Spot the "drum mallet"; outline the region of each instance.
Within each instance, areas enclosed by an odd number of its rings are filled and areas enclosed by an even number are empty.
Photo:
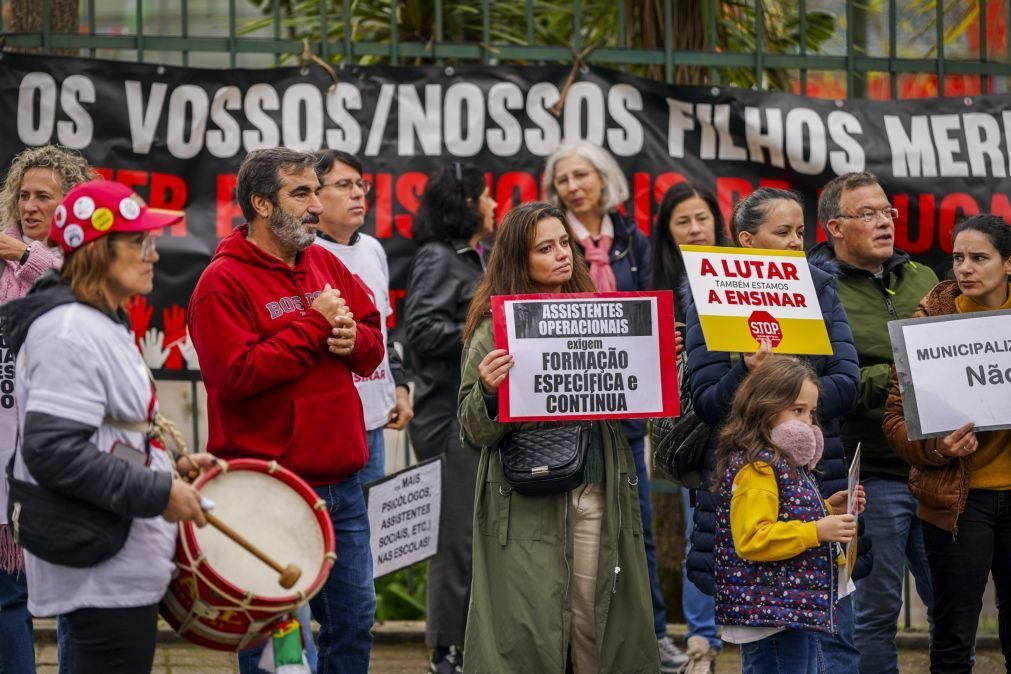
[[[277,562],[237,532],[209,512],[205,511],[204,516],[207,522],[236,543],[258,558],[280,574],[279,583],[284,589],[289,589],[298,581],[302,572],[299,566],[292,564],[283,567]]]

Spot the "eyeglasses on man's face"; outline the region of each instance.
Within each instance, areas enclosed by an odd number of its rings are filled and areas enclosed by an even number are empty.
[[[867,224],[875,223],[880,217],[887,221],[893,221],[897,219],[899,215],[899,211],[895,207],[891,207],[878,210],[866,209],[856,214],[850,214],[840,213],[835,218],[854,219],[860,220]]]
[[[343,178],[331,183],[324,183],[320,185],[321,189],[325,187],[333,187],[340,193],[345,194],[351,192],[353,188],[357,187],[366,195],[370,192],[372,185],[367,181],[360,178],[353,180],[349,178]]]

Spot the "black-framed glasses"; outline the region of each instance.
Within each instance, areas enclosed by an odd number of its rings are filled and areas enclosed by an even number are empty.
[[[856,219],[861,220],[865,223],[869,224],[877,221],[879,217],[889,221],[893,221],[897,219],[899,215],[899,211],[895,207],[890,207],[878,210],[868,209],[858,214],[853,215],[841,213],[835,216],[837,218]]]
[[[351,192],[354,186],[361,190],[366,196],[371,191],[372,185],[367,181],[361,178],[354,180],[347,178],[343,178],[331,183],[324,183],[320,185],[321,188],[326,187],[334,187],[340,193],[345,194]]]

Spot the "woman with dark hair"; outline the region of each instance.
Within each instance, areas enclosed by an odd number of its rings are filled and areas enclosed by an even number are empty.
[[[34,616],[65,616],[70,629],[71,670],[74,674],[150,672],[154,658],[159,603],[175,569],[176,522],[190,519],[204,525],[200,496],[193,487],[173,475],[170,457],[164,447],[154,440],[152,430],[158,408],[153,381],[126,322],[125,304],[130,297],[151,292],[157,255],[151,231],[175,224],[182,215],[151,210],[127,186],[99,179],[73,187],[55,209],[50,236],[66,258],[58,277],[54,271],[42,277],[25,297],[5,304],[0,313],[9,347],[17,356],[16,393],[21,441],[16,450],[12,482],[82,504],[66,516],[81,518],[88,506],[130,519],[124,546],[99,563],[78,567],[46,560],[27,549],[25,553],[29,590],[28,607]],[[210,454],[193,454],[178,460],[179,471],[191,477],[214,464]],[[31,500],[15,511],[31,522]]]
[[[840,434],[840,421],[857,400],[859,381],[859,363],[847,317],[835,288],[835,266],[821,268],[809,263],[810,272],[832,348],[832,355],[805,357],[818,375],[820,392],[817,409],[824,436],[824,451],[816,472],[821,493],[826,497],[846,488],[848,468]],[[696,307],[688,293],[686,348],[692,400],[699,418],[714,428],[724,424],[735,391],[748,374],[761,367],[771,355],[771,344],[763,339],[755,353],[741,355],[708,351]],[[737,204],[731,218],[732,233],[740,247],[776,250],[802,251],[805,225],[802,200],[796,192],[764,187],[754,191]],[[715,594],[713,571],[717,504],[711,486],[715,437],[713,433],[701,480],[694,520],[691,552],[686,563],[688,576],[695,585],[708,594]],[[826,672],[857,672],[859,655],[853,643],[853,612],[851,599],[847,596],[839,604],[838,634],[825,634],[819,638],[819,647],[824,655]],[[861,578],[869,561],[865,553],[853,574]]]
[[[429,178],[414,223],[414,238],[420,246],[411,266],[406,294],[405,327],[415,375],[414,416],[407,427],[417,458],[422,461],[445,453],[441,528],[438,554],[429,561],[427,593],[426,644],[433,648],[430,671],[439,674],[451,674],[462,669],[462,649],[470,591],[471,543],[474,479],[477,468],[476,452],[462,445],[456,413],[456,397],[459,389],[463,326],[470,302],[484,269],[486,250],[481,242],[493,233],[495,206],[482,171],[472,165],[455,162],[443,166]]]
[[[650,245],[653,256],[653,289],[674,291],[676,303],[680,301],[679,294],[684,280],[684,264],[680,251],[680,245],[728,246],[726,230],[715,195],[702,185],[690,182],[681,182],[668,189],[660,203],[658,216],[650,233]]]
[[[675,314],[680,321],[684,321],[682,293],[691,292],[685,284],[685,271],[680,245],[724,246],[728,244],[725,226],[714,194],[700,184],[689,182],[681,182],[668,189],[660,203],[659,213],[649,236],[653,257],[653,288],[657,290],[672,290],[675,297]],[[681,674],[708,674],[722,646],[715,620],[714,597],[700,591],[684,573],[683,579],[682,608],[688,628],[685,654],[689,660]],[[693,528],[694,499],[687,488],[681,489],[686,541],[690,542]],[[679,373],[686,365],[686,359],[682,351],[678,356]],[[647,511],[643,510],[644,526],[649,527]],[[678,322],[678,327],[683,330],[683,323]]]
[[[991,573],[996,587],[1001,648],[1006,661],[1011,662],[1008,607],[1011,603],[1011,524],[1007,503],[1011,484],[1011,430],[974,431],[972,419],[945,436],[921,440],[909,440],[898,380],[893,366],[882,428],[893,450],[910,464],[909,489],[917,500],[934,595],[934,635],[930,650],[930,672],[949,674],[972,671],[975,640],[983,594]],[[999,216],[984,214],[965,219],[953,231],[953,281],[941,281],[921,302],[913,318],[1011,309],[1011,227]]]
[[[514,208],[502,221],[485,276],[473,300],[466,320],[462,383],[459,392],[459,421],[466,437],[481,447],[474,518],[480,534],[474,541],[473,597],[466,632],[467,671],[489,674],[516,672],[564,674],[570,661],[575,674],[603,672],[659,672],[658,654],[651,628],[652,616],[633,462],[629,446],[613,421],[592,422],[583,483],[570,491],[538,496],[521,496],[506,483],[498,451],[501,442],[509,433],[560,425],[552,422],[506,424],[498,422],[498,391],[512,365],[512,355],[494,346],[489,304],[493,295],[593,292],[594,285],[587,269],[575,255],[573,235],[561,211],[545,203],[531,203]]]

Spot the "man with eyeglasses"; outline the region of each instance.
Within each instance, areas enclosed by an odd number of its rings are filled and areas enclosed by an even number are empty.
[[[866,507],[860,518],[874,557],[871,573],[857,582],[854,599],[856,648],[860,651],[860,673],[876,674],[898,672],[895,633],[902,602],[903,570],[908,565],[930,618],[932,594],[920,522],[916,516],[916,501],[908,490],[908,465],[891,450],[881,429],[892,358],[887,322],[911,317],[921,299],[937,284],[937,277],[929,267],[912,262],[908,254],[893,247],[897,215],[875,175],[861,171],[836,177],[825,186],[819,198],[818,217],[830,240],[816,246],[809,254],[810,261],[835,260],[839,266],[838,293],[849,319],[860,362],[860,398],[841,426],[844,446],[850,458],[861,444],[861,480],[866,493]]]
[[[362,164],[354,155],[339,150],[327,149],[316,154],[315,172],[320,183],[318,195],[323,209],[319,218],[315,243],[335,255],[365,287],[384,319],[392,313],[389,295],[389,273],[387,257],[382,245],[374,238],[360,231],[365,219],[365,199],[372,186],[362,178]],[[387,346],[386,358],[370,377],[355,377],[355,384],[361,398],[365,417],[366,438],[369,451],[368,465],[358,474],[363,485],[383,477],[385,473],[385,448],[383,434],[384,428],[403,430],[413,415],[406,375],[400,356],[393,346],[384,320],[382,327]]]
[[[313,243],[321,208],[314,156],[282,147],[249,152],[238,171],[235,197],[247,221],[223,240],[198,282],[190,301],[189,326],[207,391],[209,432],[207,450],[226,460],[245,457],[274,460],[306,480],[324,502],[334,527],[338,556],[321,591],[309,601],[312,614],[320,624],[317,674],[366,674],[369,666],[375,606],[369,522],[358,474],[367,463],[364,417],[353,377],[370,377],[383,360],[381,317],[364,288],[338,259]],[[241,674],[258,674],[262,646],[238,653]]]

